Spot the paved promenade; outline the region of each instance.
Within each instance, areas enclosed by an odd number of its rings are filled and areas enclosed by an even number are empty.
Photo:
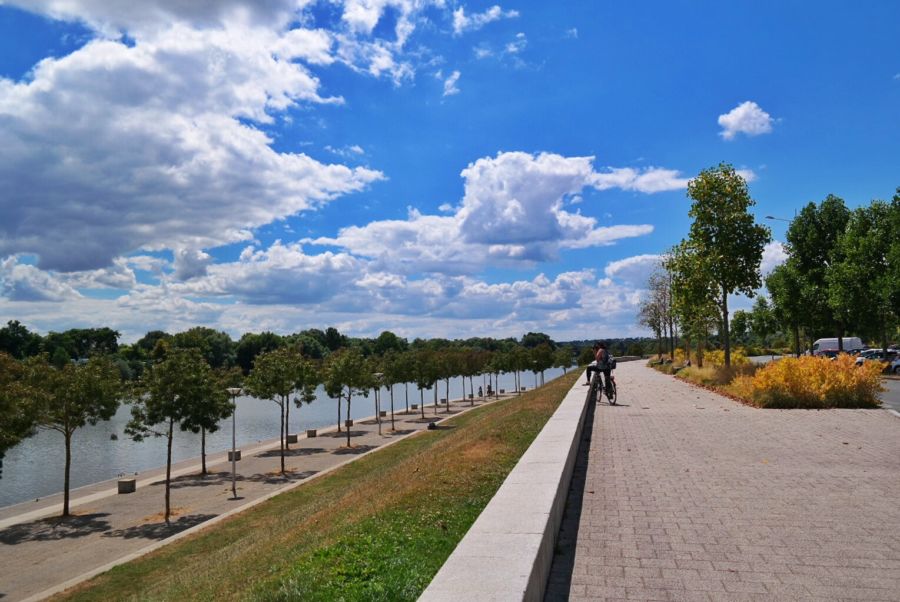
[[[598,405],[586,428],[548,588],[546,600],[900,600],[900,419],[885,410],[779,411],[753,409],[653,371],[640,362],[622,363],[616,372],[620,406]]]
[[[419,412],[396,415],[396,433],[390,432],[390,415],[382,421],[382,436],[374,419],[357,421],[351,429],[352,448],[346,448],[346,433],[326,432],[313,439],[302,438],[286,453],[286,476],[279,475],[280,456],[278,440],[242,450],[242,460],[237,463],[237,482],[238,500],[231,499],[231,465],[222,453],[208,456],[208,476],[199,476],[199,458],[174,466],[171,502],[175,515],[168,526],[163,520],[165,468],[139,474],[137,493],[116,495],[114,480],[73,491],[72,512],[76,515],[64,521],[55,517],[61,510],[61,494],[42,498],[40,502],[20,504],[0,510],[0,598],[5,602],[26,599],[110,563],[141,552],[193,527],[273,495],[399,438],[427,428],[428,423],[469,409],[469,402],[451,402],[451,413],[447,414],[442,404],[436,416],[432,405],[427,407],[424,421]],[[474,405],[485,405],[480,399]]]

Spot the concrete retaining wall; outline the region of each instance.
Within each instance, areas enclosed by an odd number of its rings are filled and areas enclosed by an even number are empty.
[[[545,590],[577,453],[587,407],[587,390],[579,379],[525,453],[420,598],[424,602],[511,600],[541,601]]]

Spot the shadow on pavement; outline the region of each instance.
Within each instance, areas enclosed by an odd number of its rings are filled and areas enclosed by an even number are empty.
[[[297,448],[285,450],[285,457],[300,457],[325,452],[324,448],[314,447],[316,448]],[[259,457],[280,457],[280,451],[276,449],[267,451],[259,455]]]
[[[11,545],[32,541],[53,541],[87,536],[99,532],[105,532],[110,530],[109,522],[105,519],[110,513],[93,513],[95,514],[75,515],[66,518],[55,517],[14,525],[0,531],[0,543]]]
[[[377,447],[372,445],[359,445],[349,448],[343,447],[332,451],[333,454],[338,455],[356,455],[364,453]]]
[[[321,435],[321,437],[344,438],[347,436],[346,430],[339,432],[333,432]],[[352,437],[357,437],[365,435],[368,431],[355,430],[357,431],[351,430],[349,435]]]
[[[243,477],[239,476],[237,480],[257,483],[274,484],[283,484],[305,479],[320,472],[316,470],[309,470],[300,472],[288,470],[284,475],[277,472],[264,474],[258,473],[248,477]]]
[[[578,532],[584,499],[591,438],[593,433],[595,404],[589,403],[572,477],[560,530],[555,548],[552,566],[544,600],[548,602],[569,600],[578,536]]]
[[[140,538],[154,540],[161,540],[169,537],[189,528],[218,516],[214,514],[195,514],[181,517],[176,520],[169,523],[162,522],[158,523],[151,523],[109,531],[103,534],[103,537],[115,537],[127,539]]]
[[[188,487],[205,487],[215,485],[220,485],[226,481],[230,482],[231,476],[230,472],[210,472],[205,475],[195,474],[184,475],[170,479],[170,488],[177,489]],[[165,479],[151,483],[153,487],[165,485]]]

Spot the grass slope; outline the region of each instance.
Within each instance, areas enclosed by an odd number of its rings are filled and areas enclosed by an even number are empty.
[[[581,374],[575,371],[531,392],[480,408],[446,422],[439,430],[420,433],[352,463],[324,477],[271,500],[218,525],[99,576],[57,599],[89,600],[416,600]]]

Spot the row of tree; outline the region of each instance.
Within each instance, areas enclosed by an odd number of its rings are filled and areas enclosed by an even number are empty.
[[[745,343],[749,333],[764,344],[780,331],[792,333],[795,353],[801,354],[801,337],[810,342],[821,336],[837,336],[841,350],[843,338],[849,331],[877,341],[886,349],[890,337],[897,335],[900,318],[900,187],[890,203],[877,200],[851,211],[840,198],[830,195],[818,205],[809,202],[789,224],[785,249],[789,257],[764,279],[771,298],[758,297],[751,312],[738,311],[730,318],[727,297],[740,292],[752,298],[763,283],[760,267],[765,245],[772,240],[768,228],[756,223],[750,209],[754,204],[744,179],[728,164],[702,171],[688,186],[692,222],[688,236],[668,252],[648,281],[649,294],[641,305],[639,323],[650,328],[657,337],[659,353],[673,353],[679,337],[688,348],[694,342],[700,363],[713,331],[724,352],[726,366],[731,364],[732,325]]]
[[[409,383],[417,385],[424,418],[424,390],[433,388],[437,412],[438,383],[445,380],[449,405],[449,381],[456,377],[468,378],[470,394],[474,397],[474,377],[492,375],[496,384],[500,373],[515,373],[517,390],[520,386],[520,372],[533,371],[543,376],[544,371],[555,366],[567,369],[574,359],[571,348],[554,348],[553,342],[540,336],[533,347],[518,344],[495,345],[495,350],[429,341],[414,346],[385,346],[383,354],[367,354],[358,346],[339,347],[322,359],[307,355],[301,342],[281,339],[275,348],[257,353],[247,377],[238,366],[213,365],[202,339],[176,336],[170,338],[158,337],[138,379],[125,382],[112,354],[95,355],[84,361],[67,361],[55,366],[46,353],[19,359],[0,352],[0,460],[6,450],[34,432],[36,427],[59,431],[63,436],[66,451],[63,516],[69,515],[69,480],[72,436],[80,427],[113,417],[121,401],[131,402],[132,417],[125,432],[136,440],[152,437],[167,437],[166,480],[166,521],[169,517],[172,442],[177,430],[201,433],[202,472],[206,472],[205,433],[217,430],[221,421],[229,417],[235,409],[225,389],[241,385],[250,396],[274,401],[279,407],[281,467],[283,473],[291,404],[298,408],[314,400],[316,387],[322,383],[327,394],[338,401],[338,430],[342,429],[340,404],[345,403],[349,419],[352,399],[386,386],[390,394],[393,429],[394,385],[405,384],[407,411]]]

